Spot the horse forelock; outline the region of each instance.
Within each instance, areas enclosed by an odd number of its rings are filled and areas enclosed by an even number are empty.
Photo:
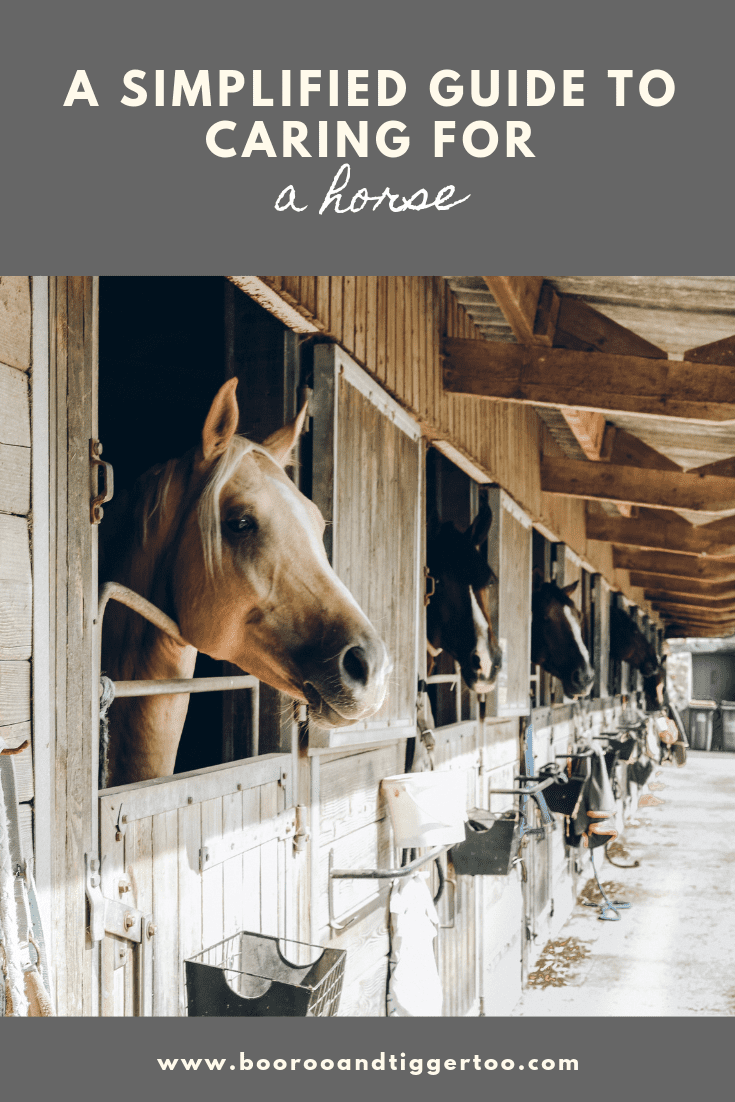
[[[266,448],[241,436],[234,436],[221,456],[217,459],[199,499],[197,510],[198,521],[201,538],[205,568],[209,576],[213,577],[222,563],[222,545],[220,507],[220,500],[223,489],[234,475],[243,459],[249,454],[256,453],[264,455],[273,463],[278,465]]]

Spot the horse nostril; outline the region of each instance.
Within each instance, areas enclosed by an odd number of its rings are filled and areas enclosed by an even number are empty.
[[[479,655],[475,651],[471,658],[471,664],[472,668],[476,671],[480,670],[482,665],[482,661]]]
[[[351,681],[366,685],[370,676],[370,667],[367,655],[364,649],[359,646],[353,646],[345,652],[342,658],[342,664],[343,670]]]

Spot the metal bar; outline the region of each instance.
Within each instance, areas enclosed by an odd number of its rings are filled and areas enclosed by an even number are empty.
[[[431,675],[425,679],[425,684],[452,684],[456,686],[460,682],[461,675],[455,674],[440,674],[438,675]]]
[[[191,645],[182,638],[179,627],[174,621],[145,598],[118,582],[108,582],[103,587],[99,595],[97,617],[95,624],[101,631],[102,621],[108,600],[114,600],[125,605],[149,621],[184,647]]]
[[[333,887],[335,879],[391,879],[403,878],[410,875],[424,864],[434,860],[443,852],[450,847],[440,846],[432,849],[429,853],[398,869],[335,869],[331,866],[335,855],[332,848],[329,852],[328,881],[328,902],[329,924],[330,928],[339,932],[355,922],[362,911],[363,906],[341,922],[337,922],[334,911],[334,898]]]
[[[593,750],[587,750],[587,751],[575,753],[564,753],[555,755],[556,758],[563,759],[584,759],[592,756],[594,752]]]
[[[125,681],[114,682],[115,698],[162,695],[216,691],[228,691],[240,689],[256,689],[259,684],[258,679],[250,675],[184,679]]]
[[[530,786],[523,788],[499,789],[489,788],[487,793],[494,794],[513,794],[529,796],[534,796],[556,782],[556,776],[550,776]]]
[[[414,860],[407,865],[396,869],[336,869],[330,868],[329,873],[330,878],[337,879],[392,879],[401,878],[410,875],[424,864],[434,860],[449,847],[444,846],[434,848],[427,854]]]

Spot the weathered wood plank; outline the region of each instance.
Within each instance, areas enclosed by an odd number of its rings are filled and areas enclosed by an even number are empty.
[[[31,718],[31,692],[30,663],[26,661],[0,661],[0,730],[3,726],[29,722]]]
[[[641,356],[666,360],[668,354],[660,348],[599,312],[585,302],[561,294],[553,343],[555,347],[582,350]]]
[[[634,413],[686,422],[693,421],[704,424],[729,424],[735,420],[735,368],[675,361],[653,360],[644,357],[537,347],[459,338],[446,338],[445,345],[444,388],[451,392],[497,401],[589,409],[605,413]]]
[[[165,778],[159,778],[133,786],[121,786],[106,790],[101,799],[113,801],[123,797],[129,822],[152,815],[184,807],[190,802],[198,803],[235,792],[239,783],[244,788],[257,787],[270,781],[279,779],[283,770],[290,772],[291,755],[269,754],[258,758],[234,764],[230,763]]]
[[[30,368],[31,358],[31,303],[30,280],[28,276],[0,276],[0,362],[20,371],[26,371]]]
[[[26,375],[0,362],[0,444],[30,447],[30,412],[28,379]]]
[[[541,465],[541,488],[546,493],[644,506],[656,509],[676,509],[715,514],[731,511],[735,506],[735,479],[719,476],[691,474],[680,471],[656,470],[602,463],[593,463],[563,458],[543,458]]]
[[[673,577],[694,578],[716,582],[735,581],[735,562],[696,558],[685,554],[638,550],[631,547],[614,547],[613,552],[614,568]]]
[[[721,597],[712,597],[700,594],[690,594],[668,590],[645,590],[645,596],[654,606],[668,604],[676,605],[682,608],[687,607],[696,609],[703,612],[724,613],[735,613],[735,593]]]
[[[180,1011],[182,965],[179,950],[179,917],[180,913],[178,871],[178,812],[174,810],[153,816],[152,838],[154,875],[153,882],[153,910],[156,927],[154,958],[153,1016],[177,1016]]]
[[[661,550],[693,555],[711,555],[718,558],[735,556],[735,519],[728,518],[696,527],[689,524],[675,513],[662,510],[643,510],[636,519],[619,518],[596,513],[588,513],[586,522],[587,538],[643,548],[654,551]]]
[[[717,364],[725,366],[735,365],[735,336],[730,336],[720,340],[688,350],[684,355],[684,359],[690,362]]]
[[[0,737],[7,747],[15,749],[27,741],[29,744],[27,748],[14,756],[15,779],[18,802],[25,802],[33,799],[34,793],[34,782],[31,740],[31,723],[19,723],[0,726]]]
[[[605,435],[606,421],[603,414],[563,407],[561,412],[588,460],[600,461],[601,457],[603,442]]]
[[[544,277],[499,276],[487,277],[483,279],[491,291],[518,341],[525,343],[534,343],[534,324]]]
[[[707,579],[702,580],[693,578],[672,577],[664,574],[638,573],[631,571],[629,576],[631,585],[647,590],[655,590],[713,598],[721,598],[731,595],[735,598],[735,586],[732,581],[726,582],[720,582]]]
[[[0,660],[17,660],[30,658],[32,639],[32,585],[28,526],[26,518],[0,514]]]
[[[614,465],[629,466],[658,470],[681,471],[681,467],[673,461],[655,449],[625,430],[608,426],[610,437],[610,453],[608,457],[610,463]],[[714,473],[728,473],[723,471]]]
[[[30,448],[11,445],[0,444],[0,513],[7,513],[25,516],[30,512],[30,493],[31,453]]]

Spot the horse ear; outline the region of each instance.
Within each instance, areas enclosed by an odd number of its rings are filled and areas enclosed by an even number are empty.
[[[284,468],[290,460],[291,453],[303,429],[307,411],[308,402],[305,402],[294,420],[272,434],[264,441],[262,446],[267,449],[271,456]]]
[[[468,537],[474,546],[479,549],[482,543],[487,539],[492,521],[492,510],[487,504],[483,504],[480,509],[475,519],[467,531]]]
[[[579,579],[567,586],[562,587],[563,591],[566,596],[570,596],[574,592],[577,587],[579,583]]]
[[[216,459],[226,450],[236,432],[239,421],[239,409],[236,397],[237,378],[232,378],[222,386],[213,400],[202,431],[202,452],[205,460]]]

